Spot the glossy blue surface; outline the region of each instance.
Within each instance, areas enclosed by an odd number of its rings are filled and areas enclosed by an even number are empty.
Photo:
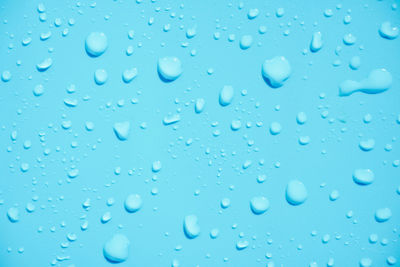
[[[166,1],[158,0],[42,1],[2,0],[0,6],[0,267],[83,266],[283,266],[287,267],[316,266],[399,266],[400,256],[399,231],[400,215],[400,40],[398,36],[400,21],[398,1],[307,1]],[[291,66],[278,63],[283,56]],[[268,70],[262,67],[268,61]]]

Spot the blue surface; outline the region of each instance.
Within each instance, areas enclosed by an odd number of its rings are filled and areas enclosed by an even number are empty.
[[[0,267],[77,266],[274,266],[326,266],[330,258],[334,260],[334,266],[366,266],[369,258],[373,266],[388,266],[393,257],[400,261],[399,229],[400,217],[399,143],[400,131],[400,37],[390,40],[379,35],[380,25],[388,20],[395,28],[400,26],[398,1],[242,1],[87,1],[19,1],[3,0],[0,4],[0,73],[5,77],[0,82],[0,227]],[[363,80],[373,69],[384,68],[391,73],[393,80],[390,89],[378,94],[355,93],[349,96],[339,96],[339,85],[346,80]],[[292,73],[280,88],[272,88],[262,75],[262,63],[277,56],[284,56],[290,63]],[[122,234],[129,239],[128,258],[120,263],[110,263],[103,254],[103,246],[116,234]],[[157,72],[157,62],[164,57],[176,57],[181,61],[183,73],[175,80],[167,81]],[[104,32],[109,44],[102,56],[90,57],[85,50],[85,39],[91,32]],[[300,180],[307,189],[307,201],[297,206],[289,204],[284,193],[290,180]],[[355,169],[372,169],[375,180],[369,185],[355,184],[352,176]],[[200,234],[188,239],[183,228],[184,217],[197,216]],[[252,212],[249,200],[259,196],[268,198],[269,208],[258,216]],[[131,194],[139,194],[142,200],[142,208],[132,213],[125,211],[124,200]],[[227,106],[220,106],[219,95],[224,86],[233,86],[234,100]],[[117,138],[113,128],[119,122],[129,122],[129,134],[124,142]],[[311,36],[318,31],[322,33],[323,47],[315,53],[310,51]],[[392,215],[387,222],[377,222],[375,212],[382,208],[390,208]],[[109,77],[103,85],[95,84],[94,74],[97,69],[105,69]],[[137,67],[138,75],[129,84],[122,80],[123,71]],[[371,151],[360,150],[359,141],[373,138],[376,144]],[[7,216],[7,211],[13,207],[19,211],[19,220],[13,223]],[[46,71],[38,71],[36,66],[48,58],[52,58],[52,65]],[[357,70],[350,69],[349,64],[352,56],[360,56],[361,64]],[[204,111],[196,114],[194,104],[199,97],[205,100]],[[270,125],[277,121],[282,127],[280,134],[270,134]],[[357,37],[353,45],[345,45],[342,38],[350,33]],[[298,112],[305,112],[308,118],[302,126],[295,121]],[[167,126],[164,118],[178,113],[180,120]],[[36,97],[32,91],[40,83],[45,93]],[[101,218],[106,211],[111,213],[111,221],[102,224]],[[248,13],[253,8],[260,10],[257,17],[249,20]],[[234,131],[231,127],[232,120],[240,120],[241,128]],[[249,38],[253,41],[249,48],[239,44],[243,35],[248,46]],[[154,161],[161,161],[160,171],[151,170]],[[310,137],[309,144],[300,145],[299,137]],[[218,238],[210,238],[211,229],[219,229]],[[332,202],[330,193],[338,190],[339,198]],[[226,209],[220,205],[225,197],[231,201]],[[379,236],[376,244],[368,240],[371,234]],[[41,41],[40,36],[50,31],[52,37]],[[95,125],[91,132],[84,127],[87,121]],[[265,183],[256,182],[259,175],[266,175]],[[35,206],[33,213],[26,210],[28,202]],[[26,47],[21,42],[28,37],[33,39]],[[369,123],[362,121],[368,113],[373,117]],[[87,230],[80,230],[84,220],[89,222]],[[66,91],[72,84],[77,89],[72,94]],[[66,106],[65,102],[78,101],[76,106]],[[352,16],[349,24],[343,23],[346,15]],[[32,141],[29,150],[23,147],[27,140]],[[133,47],[132,56],[125,53],[129,46]],[[86,210],[83,205],[88,198],[91,206]],[[40,2],[46,9],[41,14],[38,9]],[[116,200],[112,206],[106,204],[109,198]],[[260,26],[266,26],[265,34],[260,33]],[[4,72],[12,73],[9,82]],[[135,31],[129,39],[129,30]]]

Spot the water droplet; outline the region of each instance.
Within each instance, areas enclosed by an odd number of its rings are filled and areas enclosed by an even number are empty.
[[[374,180],[374,173],[369,169],[356,169],[353,174],[353,178],[354,182],[360,185],[367,185],[371,184]]]
[[[33,91],[34,96],[38,96],[36,97],[43,95],[44,91],[44,88],[42,84],[39,84],[35,86],[33,90]]]
[[[106,70],[102,69],[97,69],[94,74],[94,79],[97,85],[102,85],[106,82],[108,78],[108,74],[107,74]]]
[[[130,82],[136,77],[138,73],[137,68],[130,68],[132,69],[128,69],[123,72],[122,77],[122,78],[125,83],[129,83]]]
[[[311,52],[317,52],[321,49],[323,44],[322,40],[322,36],[321,32],[315,32],[312,37],[311,44],[310,43],[310,48]]]
[[[247,15],[249,19],[253,19],[257,17],[259,14],[259,10],[256,8],[251,9],[249,10]]]
[[[376,209],[375,216],[375,220],[380,223],[388,221],[391,218],[392,214],[391,210],[388,208],[381,208],[377,210]]]
[[[249,243],[247,240],[239,240],[236,244],[236,249],[238,250],[242,250],[248,247]]]
[[[44,60],[40,63],[36,65],[37,70],[41,72],[43,72],[50,68],[51,67],[53,62],[51,58],[48,58]]]
[[[305,186],[301,181],[297,180],[292,180],[287,184],[286,191],[286,199],[290,205],[299,205],[305,202],[307,198],[308,194]]]
[[[246,35],[242,36],[242,37],[240,41],[240,47],[242,50],[246,50],[246,49],[250,48],[253,42],[253,37],[250,35]]]
[[[388,21],[386,21],[382,23],[379,29],[379,33],[381,36],[382,37],[391,40],[396,39],[399,35],[399,28],[395,26],[392,26],[390,22]]]
[[[350,46],[351,45],[353,45],[356,41],[357,39],[353,34],[349,33],[350,34],[346,34],[343,38],[343,43]]]
[[[97,57],[103,54],[106,50],[108,46],[108,43],[107,38],[105,34],[101,32],[91,32],[87,37],[85,43],[85,49],[89,56],[93,57]]]
[[[265,213],[268,209],[270,205],[269,201],[266,197],[260,196],[255,196],[257,197],[253,197],[250,201],[250,207],[253,213],[257,215],[259,215]]]
[[[200,228],[198,224],[198,219],[196,215],[189,215],[184,218],[184,225],[183,223],[184,232],[187,238],[192,239],[197,237],[200,233]]]
[[[162,80],[168,82],[176,80],[182,73],[183,71],[181,61],[176,57],[163,57],[158,60],[158,72]]]
[[[19,212],[18,208],[14,207],[10,207],[12,208],[9,208],[7,212],[7,216],[10,222],[14,223],[19,221]]]
[[[126,236],[121,234],[115,234],[113,237],[104,244],[103,251],[104,257],[109,261],[113,263],[117,263],[125,261],[128,257],[129,247],[130,242]]]
[[[198,98],[195,103],[195,111],[197,114],[201,113],[204,109],[205,104],[205,100],[202,98]]]
[[[371,267],[372,265],[372,260],[369,258],[362,258],[360,261],[360,267]]]
[[[281,56],[277,56],[273,58],[265,61],[262,66],[262,74],[267,83],[272,87],[277,88],[283,86],[284,82],[288,79],[291,74],[291,67],[288,61],[285,57]]]
[[[231,104],[232,101],[234,96],[234,89],[233,87],[229,85],[225,85],[220,92],[219,97],[219,102],[221,106],[226,106],[230,104]]]
[[[348,96],[356,92],[361,92],[369,94],[376,94],[381,93],[387,90],[391,87],[392,83],[392,74],[385,69],[373,69],[367,78],[360,81],[346,80],[339,85],[339,96]]]
[[[11,80],[12,75],[11,74],[8,70],[7,70],[3,71],[3,72],[1,76],[1,78],[3,82],[7,82]]]
[[[351,69],[355,70],[359,69],[359,68],[361,64],[361,60],[359,56],[353,56],[350,61],[349,65]]]
[[[297,115],[296,119],[297,123],[301,125],[305,123],[307,121],[307,117],[306,113],[302,112],[299,112]]]
[[[128,121],[123,121],[125,122],[119,122],[115,123],[113,128],[114,130],[114,132],[118,139],[122,141],[127,140],[129,134],[130,124]]]
[[[141,209],[142,205],[142,200],[140,195],[136,194],[130,194],[130,196],[129,194],[125,200],[124,205],[124,206],[127,212],[133,213],[136,212]]]
[[[158,172],[160,171],[162,166],[161,161],[154,161],[152,165],[152,171],[154,172]]]
[[[270,133],[273,135],[277,135],[281,132],[282,128],[281,124],[277,122],[272,122],[270,125]]]
[[[371,138],[370,139],[362,140],[360,141],[359,146],[361,150],[366,151],[370,151],[374,148],[375,144],[375,140]]]

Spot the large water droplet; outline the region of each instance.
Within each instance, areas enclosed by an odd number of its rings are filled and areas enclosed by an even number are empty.
[[[365,79],[361,80],[362,81],[347,80],[341,83],[339,87],[339,96],[348,96],[356,92],[361,92],[369,94],[376,94],[381,93],[387,90],[391,87],[392,83],[392,74],[385,69],[375,69],[370,72],[369,76]]]
[[[264,213],[268,210],[270,203],[269,205],[269,201],[266,197],[260,196],[255,196],[257,197],[253,197],[250,202],[250,207],[253,213],[257,215],[259,215]]]
[[[384,38],[391,40],[395,39],[398,37],[399,33],[399,28],[391,25],[392,24],[388,21],[382,23],[379,30],[379,34]]]
[[[303,203],[304,203],[307,198],[308,194],[305,186],[301,181],[297,180],[292,180],[287,184],[286,191],[286,199],[290,205],[299,205]]]
[[[226,106],[230,104],[231,104],[232,101],[234,96],[234,89],[233,87],[229,85],[225,85],[220,92],[219,97],[219,102],[221,106]]]
[[[381,208],[377,210],[376,209],[375,216],[375,220],[380,223],[388,221],[391,218],[392,214],[391,210],[388,208]]]
[[[129,133],[130,125],[131,124],[127,121],[123,122],[119,122],[115,123],[113,128],[116,135],[118,139],[122,141],[127,140]]]
[[[136,194],[130,194],[125,200],[124,205],[125,209],[129,212],[131,213],[136,212],[142,207],[142,200],[140,195]]]
[[[183,71],[181,61],[176,57],[163,57],[158,60],[158,72],[163,81],[167,81],[166,82],[175,80],[181,75]]]
[[[128,251],[130,242],[126,236],[121,234],[115,234],[113,237],[104,244],[103,251],[104,257],[109,261],[115,263],[117,263],[125,261],[128,257]]]
[[[198,220],[196,215],[189,215],[184,218],[184,225],[183,223],[184,232],[187,238],[192,239],[197,237],[200,233],[200,228],[198,224]]]
[[[101,32],[91,32],[87,37],[85,43],[85,48],[88,55],[93,57],[97,57],[103,54],[106,50],[108,46],[108,43],[107,38],[105,34]]]
[[[286,58],[282,56],[277,56],[273,58],[265,61],[262,66],[262,74],[264,78],[270,86],[276,88],[281,87],[291,74],[291,68],[290,64]]]
[[[19,221],[19,212],[18,208],[14,207],[10,207],[12,208],[9,208],[7,212],[7,216],[10,222],[14,223]]]

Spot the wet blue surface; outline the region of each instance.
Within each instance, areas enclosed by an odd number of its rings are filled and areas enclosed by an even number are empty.
[[[397,266],[400,259],[399,231],[400,213],[399,147],[400,123],[400,39],[397,35],[400,24],[399,7],[397,1],[130,1],[19,1],[3,0],[0,4],[0,141],[0,266],[201,266]],[[262,67],[265,62],[283,56],[291,66],[273,63],[267,75]],[[358,84],[350,83],[352,94],[340,94],[339,86],[349,80]],[[85,43],[90,33],[103,33],[107,38],[96,36]],[[375,69],[378,75],[368,78]]]

